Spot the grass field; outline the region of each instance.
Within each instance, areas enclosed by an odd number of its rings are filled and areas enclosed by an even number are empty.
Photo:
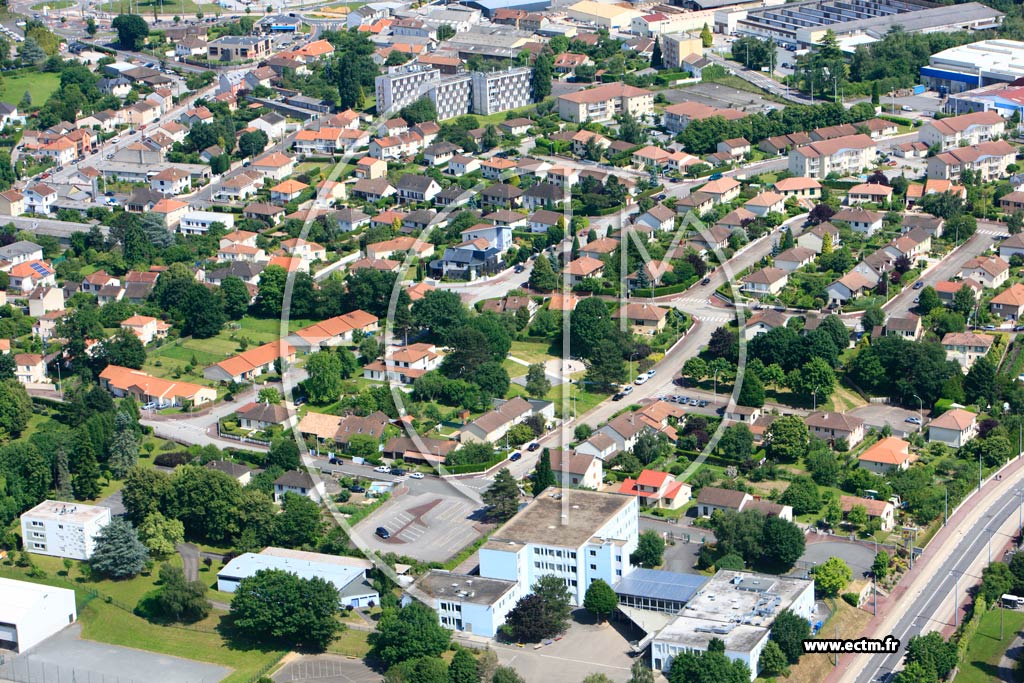
[[[510,355],[530,363],[543,362],[557,358],[550,353],[550,343],[542,341],[524,341],[516,340],[512,342]]]
[[[1002,610],[1003,614],[997,609],[984,614],[978,629],[969,643],[965,657],[954,680],[954,683],[989,683],[1003,680],[999,674],[999,663],[1002,656],[1007,650],[1019,631],[1024,627],[1024,613],[1011,610]],[[1001,615],[1004,620],[1003,636],[1000,640],[1000,623]]]
[[[134,5],[135,13],[143,16],[152,15],[155,7],[157,12],[166,14],[177,13],[183,16],[194,16],[200,9],[206,16],[213,16],[218,15],[224,11],[220,6],[210,3],[196,3],[192,0],[178,0],[174,2],[166,2],[162,3],[155,0],[140,0]],[[115,0],[98,6],[99,11],[118,13],[128,13],[128,3]]]
[[[29,92],[34,106],[42,106],[50,96],[54,92],[59,88],[60,81],[59,74],[39,71],[34,71],[30,73],[21,73],[13,75],[5,75],[0,89],[0,102],[16,105],[20,104],[25,92]]]
[[[70,0],[52,0],[48,2],[42,2],[32,5],[31,9],[35,11],[41,11],[47,8],[51,10],[65,9],[73,6],[75,4]]]
[[[868,612],[851,606],[842,600],[835,600],[836,610],[825,623],[820,633],[820,637],[854,638],[860,635],[871,616]],[[819,681],[824,680],[833,667],[831,655],[822,654],[804,655],[798,664],[791,668],[791,675],[785,680],[794,681]]]
[[[327,652],[337,654],[360,658],[365,657],[370,649],[367,639],[369,635],[368,631],[352,629],[348,628],[340,634],[338,638],[328,646]]]

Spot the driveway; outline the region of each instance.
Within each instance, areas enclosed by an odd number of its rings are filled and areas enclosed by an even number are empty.
[[[883,404],[870,404],[851,410],[852,414],[864,420],[867,426],[881,429],[887,424],[891,427],[894,435],[903,437],[920,429],[917,425],[906,422],[907,418],[919,418],[919,411],[906,409],[898,406]],[[929,411],[923,411],[923,417],[926,422]]]
[[[17,681],[115,681],[121,683],[140,683],[158,680],[162,683],[216,683],[231,673],[231,668],[135,649],[80,639],[81,625],[74,624],[30,650],[0,667],[0,677]]]

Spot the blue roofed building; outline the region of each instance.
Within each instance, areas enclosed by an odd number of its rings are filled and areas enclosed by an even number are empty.
[[[487,18],[492,18],[498,9],[516,9],[531,12],[546,10],[551,7],[551,2],[547,0],[464,0],[461,4],[468,7],[481,10]]]

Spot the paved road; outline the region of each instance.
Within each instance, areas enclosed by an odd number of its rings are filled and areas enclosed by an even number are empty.
[[[198,579],[199,565],[199,550],[196,545],[189,543],[179,543],[174,547],[182,559],[182,566],[186,581],[194,581]]]

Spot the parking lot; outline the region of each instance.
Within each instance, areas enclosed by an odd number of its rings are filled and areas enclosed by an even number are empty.
[[[769,107],[775,107],[779,105],[757,94],[714,83],[700,83],[695,85],[677,89],[669,89],[661,91],[672,104],[692,101],[719,108],[737,109],[745,112],[762,111]]]
[[[843,560],[851,568],[854,578],[859,578],[871,569],[874,560],[875,554],[871,549],[859,544],[831,541],[816,543],[809,543],[804,554],[801,558],[800,562],[815,565],[823,563],[832,557],[837,557]]]
[[[873,427],[880,430],[887,424],[891,427],[894,435],[899,436],[905,436],[919,429],[918,425],[907,422],[907,418],[918,419],[919,415],[918,411],[906,409],[898,406],[883,404],[872,404],[849,411],[854,415],[864,420],[867,427]],[[924,411],[924,417],[927,422],[928,411]]]
[[[321,683],[369,683],[381,680],[381,675],[370,668],[361,660],[333,655],[306,655],[288,663],[271,677],[277,683],[288,683],[315,680]]]
[[[355,527],[354,536],[360,546],[382,553],[392,552],[425,561],[444,561],[480,536],[478,525],[482,520],[481,505],[445,481],[431,478],[409,482],[409,492],[392,499]],[[374,533],[378,527],[386,529],[390,535],[386,540]]]

